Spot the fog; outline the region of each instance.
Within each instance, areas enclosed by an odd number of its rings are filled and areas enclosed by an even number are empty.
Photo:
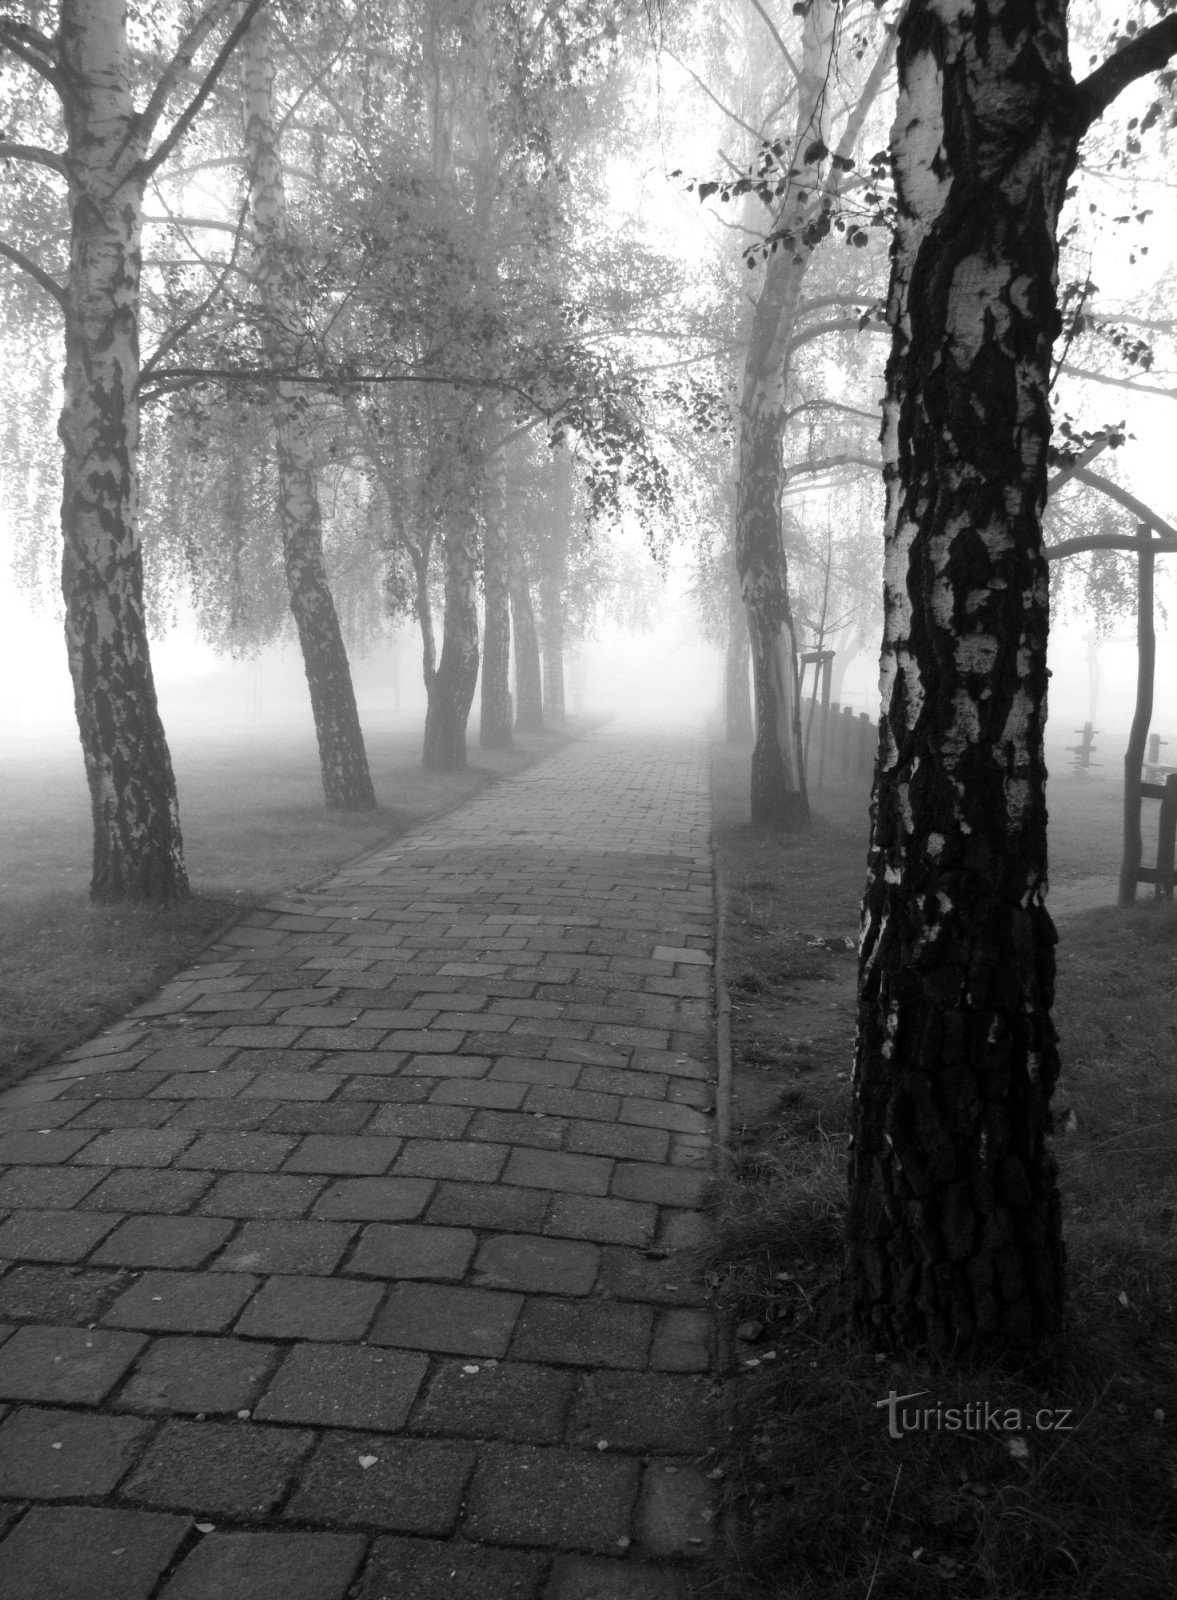
[[[565,663],[567,708],[575,719],[611,717],[702,726],[719,718],[723,663],[721,651],[704,640],[680,575],[673,573],[663,587],[664,619],[647,631],[631,631],[603,619],[589,637],[570,644]],[[285,743],[302,741],[313,758],[314,734],[301,658],[292,640],[240,659],[219,656],[199,638],[190,618],[183,615],[177,625],[152,643],[152,658],[165,727],[178,752],[190,754],[204,744],[257,740],[259,733]],[[0,578],[0,763],[77,751],[77,734],[60,622],[44,599],[34,600],[5,571]],[[1098,643],[1093,683],[1089,622],[1068,620],[1053,627],[1050,645],[1050,711],[1047,741],[1053,771],[1070,762],[1065,752],[1088,719],[1097,729],[1098,769],[1118,775],[1136,696],[1136,645],[1134,632],[1123,624]],[[369,738],[421,730],[426,704],[418,635],[402,624],[377,644],[351,653],[362,723]],[[1169,744],[1164,754],[1172,761],[1177,748],[1177,631],[1159,627],[1153,731]],[[850,661],[841,700],[856,712],[877,713],[877,661],[865,651]],[[471,759],[477,761],[477,695],[471,721]]]

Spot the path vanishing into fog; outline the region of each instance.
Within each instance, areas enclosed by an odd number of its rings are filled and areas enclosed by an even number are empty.
[[[0,1595],[14,1600],[556,1600],[677,1600],[685,1572],[713,1537],[708,1483],[697,1462],[707,1446],[712,1331],[685,1251],[701,1237],[700,1195],[711,1167],[713,894],[705,749],[701,738],[607,727],[352,865],[320,887],[266,903],[132,1016],[0,1100]]]

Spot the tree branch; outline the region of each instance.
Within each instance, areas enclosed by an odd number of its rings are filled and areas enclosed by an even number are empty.
[[[664,52],[694,81],[697,86],[727,118],[760,143],[763,138],[763,133],[755,128],[723,103],[711,90],[697,73],[670,50]]]
[[[220,220],[169,214],[161,216],[145,214],[142,219],[144,224],[167,226],[174,225],[182,227],[222,231],[235,235],[240,231],[241,223],[231,223]]]
[[[1063,375],[1071,376],[1106,385],[1125,389],[1137,393],[1158,395],[1172,400],[1177,398],[1177,390],[1165,389],[1155,385],[1140,384],[1129,378],[1120,378],[1088,369],[1077,368],[1068,364],[1061,369]]]
[[[63,82],[61,74],[54,61],[52,41],[34,29],[11,18],[0,18],[0,48],[6,48],[51,85],[60,97],[63,92]]]
[[[44,166],[49,168],[62,176],[66,176],[66,167],[63,158],[54,152],[39,146],[8,142],[0,142],[0,159],[20,160]]]
[[[837,319],[831,321],[815,325],[794,334],[789,347],[794,350],[807,343],[831,333],[862,331],[868,333],[882,333],[890,337],[891,328],[885,323],[872,323],[861,329],[858,319]]]
[[[781,420],[782,428],[797,416],[807,411],[818,410],[830,410],[864,419],[878,425],[880,418],[878,413],[866,411],[843,403],[825,399],[815,399],[802,402],[785,413]]]
[[[154,153],[140,162],[139,171],[146,178],[159,168],[183,138],[213,90],[236,47],[248,30],[265,0],[248,0],[240,18],[230,33],[194,95]],[[216,0],[183,41],[172,61],[157,84],[148,105],[138,119],[138,128],[145,139],[149,137],[182,73],[189,66],[202,41],[230,7],[232,0]]]
[[[769,31],[796,80],[800,80],[801,74],[780,33],[759,0],[750,0],[751,4]]]
[[[787,468],[786,483],[791,482],[795,477],[816,475],[841,466],[857,466],[880,470],[883,464],[881,458],[865,456],[854,452],[846,452],[820,458],[812,458]]]
[[[1140,78],[1161,70],[1177,52],[1177,15],[1170,15],[1133,38],[1078,85],[1075,92],[1079,127],[1085,132],[1125,89]]]
[[[28,274],[49,294],[53,297],[64,312],[67,305],[67,291],[53,276],[18,249],[0,239],[0,255],[19,267]]]
[[[217,276],[208,294],[182,321],[179,325],[163,336],[156,350],[140,369],[139,384],[152,373],[164,357],[201,319],[221,291],[230,275],[236,268],[236,261],[244,235],[244,226],[249,208],[248,198],[240,211],[230,258]]]

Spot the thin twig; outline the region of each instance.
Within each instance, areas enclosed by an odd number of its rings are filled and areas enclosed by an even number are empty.
[[[871,1600],[883,1552],[883,1544],[895,1498],[902,1469],[902,1463],[897,1468],[896,1474],[882,1529],[879,1538],[879,1544],[874,1567],[866,1595],[864,1600]]]

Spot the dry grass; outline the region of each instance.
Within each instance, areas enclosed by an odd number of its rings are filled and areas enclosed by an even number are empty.
[[[754,834],[740,815],[744,760],[722,751],[716,760],[717,841],[728,887],[727,931],[738,1081],[765,1086],[716,1201],[720,1235],[709,1268],[717,1299],[737,1338],[727,1465],[732,1537],[699,1586],[702,1593],[733,1600],[1049,1600],[1160,1600],[1177,1592],[1177,1336],[1177,917],[1170,906],[1087,910],[1061,918],[1057,1016],[1065,1062],[1057,1139],[1070,1263],[1070,1315],[1067,1336],[1027,1365],[958,1366],[882,1357],[846,1332],[839,1297],[851,1032],[850,1007],[832,1008],[832,1026],[806,1049],[795,1049],[796,1020],[821,1013],[823,996],[847,990],[841,957],[805,940],[811,930],[840,934],[855,923],[866,829],[864,792],[825,796],[813,834],[782,846]],[[1116,870],[1119,818],[1115,793],[1062,778],[1051,793],[1054,873],[1064,881]],[[878,1402],[892,1390],[927,1408],[984,1403],[1022,1413],[1020,1429],[920,1430],[892,1440]],[[1071,1426],[1057,1431],[1033,1426],[1038,1411],[1070,1411]]]
[[[95,1032],[147,996],[190,961],[223,926],[269,895],[317,879],[427,817],[457,806],[500,776],[522,770],[564,741],[556,735],[522,739],[510,755],[472,749],[470,767],[463,773],[428,775],[421,770],[419,734],[388,735],[369,742],[369,756],[380,805],[373,813],[350,815],[325,811],[312,741],[262,732],[252,737],[198,745],[177,741],[174,750],[187,860],[194,893],[192,902],[165,910],[91,906],[87,897],[90,843],[88,802],[79,756],[73,752],[3,761],[0,774],[5,800],[4,830],[0,837],[0,1087],[9,1086],[63,1049]]]

